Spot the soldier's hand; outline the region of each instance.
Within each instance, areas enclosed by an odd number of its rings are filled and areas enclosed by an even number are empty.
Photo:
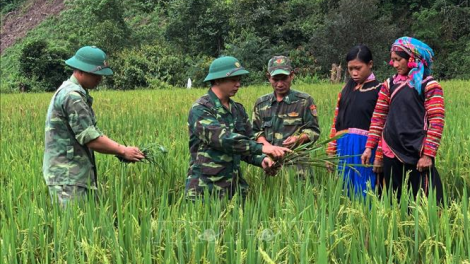
[[[119,155],[126,160],[135,162],[138,161],[139,161],[144,158],[144,154],[141,152],[139,148],[135,147],[131,147],[123,146],[124,151],[122,155]]]
[[[262,151],[263,153],[271,156],[278,159],[283,157],[284,156],[286,152],[291,152],[293,151],[288,148],[284,147],[280,147],[271,145],[263,145]]]
[[[282,144],[283,144],[284,147],[289,147],[289,148],[295,145],[296,141],[297,142],[299,138],[298,136],[291,136],[289,137],[285,140],[284,140]]]
[[[300,145],[308,141],[308,137],[306,134],[302,134],[299,136],[292,136],[288,137],[285,141],[284,139],[283,143],[282,143],[284,147],[292,148],[292,147]]]
[[[262,162],[262,164],[261,164],[263,169],[265,170],[271,167],[272,165],[273,167],[274,162],[271,158],[267,157],[265,157]]]
[[[281,167],[279,166],[275,166],[276,163],[269,157],[267,157],[263,159],[262,166],[266,175],[271,176],[275,176]]]

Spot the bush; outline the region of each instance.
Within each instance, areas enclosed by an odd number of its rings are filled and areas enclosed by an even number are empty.
[[[252,30],[247,30],[242,32],[241,35],[237,36],[230,41],[230,43],[225,46],[224,54],[227,55],[233,56],[238,59],[241,63],[250,73],[245,77],[243,81],[245,85],[257,83],[261,83],[266,80],[265,74],[268,61],[273,54],[277,53],[270,48],[271,46],[268,39],[257,36]]]
[[[118,53],[114,56],[110,57],[110,65],[114,72],[114,77],[105,79],[105,85],[112,89],[126,90],[138,88],[143,88],[153,86],[152,88],[159,88],[154,85],[165,83],[162,88],[168,87],[168,85],[172,86],[185,87],[188,76],[187,71],[190,65],[192,65],[192,60],[176,52],[169,47],[161,44],[156,44],[152,45],[145,45],[140,48],[126,49]]]
[[[189,67],[187,73],[187,78],[191,78],[193,87],[205,87],[209,84],[203,82],[203,81],[208,73],[210,65],[214,59],[214,58],[207,56],[199,56],[193,59],[192,59]]]
[[[294,68],[296,73],[297,77],[308,77],[312,79],[318,79],[317,72],[319,68],[317,64],[316,60],[313,55],[309,50],[306,50],[304,46],[300,46],[296,48],[298,49],[293,50],[289,53],[289,57]]]
[[[69,56],[66,50],[56,47],[51,47],[47,41],[43,40],[35,40],[26,44],[21,51],[21,54],[19,60],[19,73],[20,71],[19,89],[23,91],[53,91],[58,88],[67,77],[71,74],[71,70],[67,69],[63,61],[69,57]]]

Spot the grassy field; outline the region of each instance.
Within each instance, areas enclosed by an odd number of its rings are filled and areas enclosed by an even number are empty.
[[[371,191],[365,201],[351,200],[342,192],[340,179],[318,168],[314,183],[297,181],[292,172],[286,171],[273,178],[266,178],[259,168],[244,165],[244,174],[251,186],[250,194],[243,208],[237,198],[229,202],[207,199],[203,202],[189,203],[183,199],[184,187],[189,158],[187,124],[187,114],[191,104],[206,90],[152,90],[124,92],[114,91],[93,91],[94,107],[98,120],[98,127],[113,139],[133,146],[156,142],[162,144],[170,151],[165,159],[161,159],[159,167],[146,164],[121,165],[115,157],[97,154],[100,201],[60,210],[51,203],[42,175],[42,163],[45,114],[52,94],[10,94],[1,96],[0,239],[0,263],[358,263],[470,263],[470,214],[469,210],[470,170],[470,120],[467,115],[470,108],[470,82],[452,81],[443,83],[447,113],[445,130],[437,162],[446,192],[444,209],[436,207],[435,201],[421,198],[416,203],[403,194],[401,204],[386,195],[381,198]],[[323,139],[327,139],[339,85],[298,85],[297,89],[310,93],[317,103]],[[268,86],[242,88],[234,99],[244,104],[250,113],[256,97],[271,91]]]

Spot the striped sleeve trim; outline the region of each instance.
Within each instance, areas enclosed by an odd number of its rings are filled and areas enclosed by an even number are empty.
[[[378,144],[381,138],[384,125],[388,114],[390,101],[390,94],[388,82],[390,80],[386,80],[382,85],[376,105],[372,116],[371,123],[369,130],[368,139],[367,138],[366,148],[374,149]]]
[[[439,83],[435,81],[430,81],[427,85],[425,89],[425,102],[424,104],[426,112],[427,117],[428,125],[427,133],[424,141],[423,154],[431,157],[435,157],[438,149],[440,145],[441,140],[445,122],[445,112],[443,90]]]

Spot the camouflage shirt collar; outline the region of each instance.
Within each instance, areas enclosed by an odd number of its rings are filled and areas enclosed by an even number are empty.
[[[214,104],[215,108],[219,109],[220,107],[224,108],[224,107],[220,100],[212,90],[211,87],[208,92],[209,96],[211,100]],[[232,106],[233,104],[233,102],[230,98],[229,100],[229,105]]]
[[[88,104],[91,106],[93,102],[93,98],[90,95],[88,91],[88,90],[83,88],[78,81],[75,76],[72,75],[69,79],[69,81],[75,84],[79,87],[81,92],[86,96]]]
[[[81,89],[87,96],[88,94],[88,90],[83,88],[78,81],[75,76],[72,75],[69,79],[69,81],[75,84],[80,87],[80,91]]]
[[[296,97],[296,92],[291,88],[286,96],[279,102],[284,102],[288,104],[290,104],[298,100],[297,95]],[[275,93],[273,92],[271,95],[271,104],[275,102],[277,102]]]

